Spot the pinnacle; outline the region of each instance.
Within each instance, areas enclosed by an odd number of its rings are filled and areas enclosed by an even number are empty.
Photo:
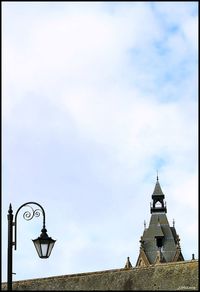
[[[158,178],[154,189],[153,195],[164,195],[160,186],[160,184],[158,180]]]

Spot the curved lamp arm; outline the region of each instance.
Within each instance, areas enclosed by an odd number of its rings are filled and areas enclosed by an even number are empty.
[[[15,216],[13,224],[15,228],[14,236],[14,240],[13,244],[16,251],[17,245],[17,216],[21,208],[28,206],[31,210],[32,211],[27,211],[23,214],[23,218],[26,220],[30,220],[34,217],[38,217],[40,216],[40,212],[42,211],[43,219],[43,229],[45,229],[45,212],[43,208],[39,203],[33,202],[29,202],[25,203],[19,207],[15,215]],[[41,209],[36,209],[34,210],[30,205],[30,204],[35,205],[36,205]]]

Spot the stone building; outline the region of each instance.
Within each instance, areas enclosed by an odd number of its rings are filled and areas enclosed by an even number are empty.
[[[181,251],[179,235],[177,234],[173,221],[173,225],[171,228],[166,215],[167,211],[166,202],[164,201],[165,195],[163,194],[157,175],[157,180],[152,196],[152,202],[150,206],[151,217],[150,220],[149,227],[144,226],[144,231],[140,241],[140,251],[136,265],[136,267],[147,266],[154,264],[161,263],[171,262],[184,261],[184,259]]]
[[[125,268],[112,270],[100,271],[59,276],[26,280],[16,281],[13,284],[13,290],[26,291],[105,291],[143,291],[151,291],[155,290],[174,291],[178,290],[181,291],[197,291],[199,287],[198,270],[198,261],[195,260],[188,261],[172,262],[152,265],[145,267]],[[6,291],[6,283],[2,283],[1,289]]]

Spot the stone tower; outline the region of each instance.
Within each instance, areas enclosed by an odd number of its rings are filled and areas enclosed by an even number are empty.
[[[166,202],[164,200],[165,197],[163,193],[157,175],[157,179],[153,194],[152,195],[152,202],[150,208],[151,216],[149,226],[147,229],[145,223],[143,235],[141,237],[140,243],[141,243],[139,256],[136,263],[136,267],[153,265],[158,263],[171,262],[184,261],[180,246],[180,240],[178,236],[173,221],[173,227],[170,227],[166,214],[167,212]]]

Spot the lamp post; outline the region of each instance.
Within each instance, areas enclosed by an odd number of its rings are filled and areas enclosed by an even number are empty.
[[[41,212],[43,216],[43,225],[40,236],[36,239],[32,240],[36,248],[38,254],[40,258],[44,259],[49,257],[56,240],[54,240],[50,237],[48,236],[47,231],[45,225],[45,213],[43,207],[39,204],[35,202],[27,202],[19,207],[16,213],[13,222],[13,212],[11,204],[9,205],[8,216],[8,259],[7,266],[8,270],[7,279],[7,290],[12,291],[12,273],[13,275],[12,269],[13,247],[14,246],[16,251],[17,245],[17,216],[21,208],[26,206],[30,208],[31,210],[32,211],[27,211],[23,214],[23,218],[26,220],[30,220],[34,217],[39,217]],[[35,209],[30,205],[36,205],[40,208]],[[13,227],[14,229],[14,242],[13,239]]]

